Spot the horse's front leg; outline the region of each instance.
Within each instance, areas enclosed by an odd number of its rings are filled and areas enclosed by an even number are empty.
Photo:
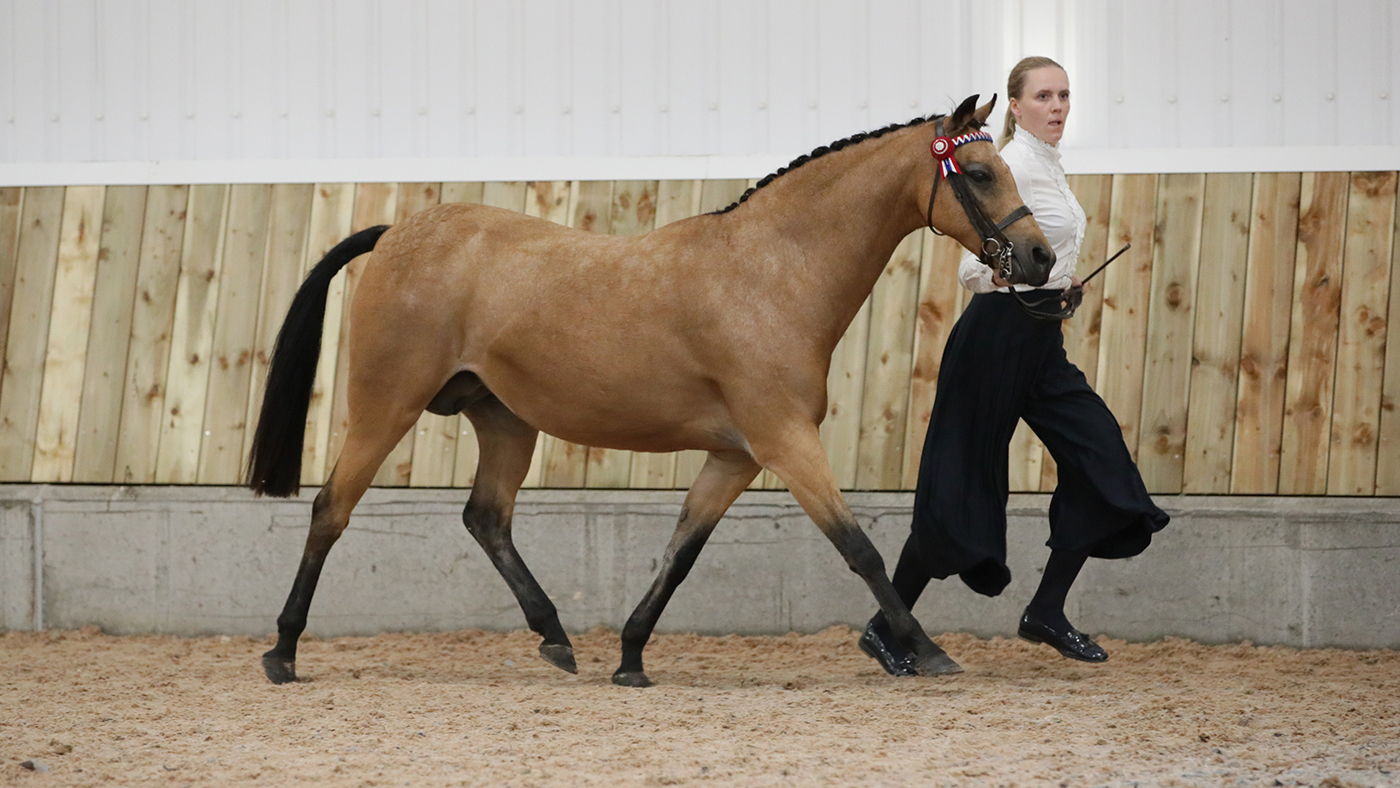
[[[836,485],[816,425],[804,424],[797,425],[768,441],[753,444],[756,456],[786,484],[798,502],[845,559],[849,567],[866,582],[889,623],[893,635],[916,656],[916,671],[926,676],[960,673],[962,668],[931,640],[898,595],[887,575],[882,557],[858,524]]]
[[[614,683],[623,686],[644,687],[652,685],[644,672],[642,653],[664,608],[675,590],[687,575],[709,536],[725,512],[761,469],[749,456],[740,452],[717,453],[711,452],[689,491],[675,531],[666,551],[658,576],[622,629],[622,662],[612,678]]]

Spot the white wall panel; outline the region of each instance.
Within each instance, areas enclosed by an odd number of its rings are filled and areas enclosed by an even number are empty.
[[[1070,68],[1075,107],[1064,146],[1081,150],[1400,145],[1396,97],[1400,13],[1389,0],[589,0],[0,0],[0,163],[213,160],[652,156],[794,156],[851,133],[949,108],[970,93],[1004,93],[1006,69],[1024,54],[1050,54]]]

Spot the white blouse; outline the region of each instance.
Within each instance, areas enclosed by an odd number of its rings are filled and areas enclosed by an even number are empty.
[[[1063,289],[1070,286],[1087,224],[1084,212],[1067,183],[1057,147],[1045,142],[1018,126],[1013,137],[1000,152],[1013,175],[1019,192],[1056,254],[1056,261],[1042,289]],[[997,288],[992,281],[992,270],[970,252],[964,251],[959,268],[959,278],[963,286],[974,292],[983,293],[997,291],[1006,292],[1009,288]],[[1015,287],[1021,291],[1036,289],[1029,285],[1019,284]]]

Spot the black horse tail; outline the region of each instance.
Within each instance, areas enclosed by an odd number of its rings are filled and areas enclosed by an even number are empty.
[[[248,460],[246,483],[257,495],[288,497],[299,492],[305,428],[320,350],[327,297],[331,279],[355,258],[372,250],[390,226],[380,225],[357,232],[334,246],[311,271],[295,296],[277,338],[270,365],[264,397]]]

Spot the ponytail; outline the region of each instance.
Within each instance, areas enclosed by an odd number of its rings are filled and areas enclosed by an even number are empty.
[[[997,148],[1001,149],[1014,137],[1014,133],[1017,126],[1014,114],[1012,112],[1008,102],[1008,107],[1005,113],[1005,118],[1002,131],[997,143]]]

